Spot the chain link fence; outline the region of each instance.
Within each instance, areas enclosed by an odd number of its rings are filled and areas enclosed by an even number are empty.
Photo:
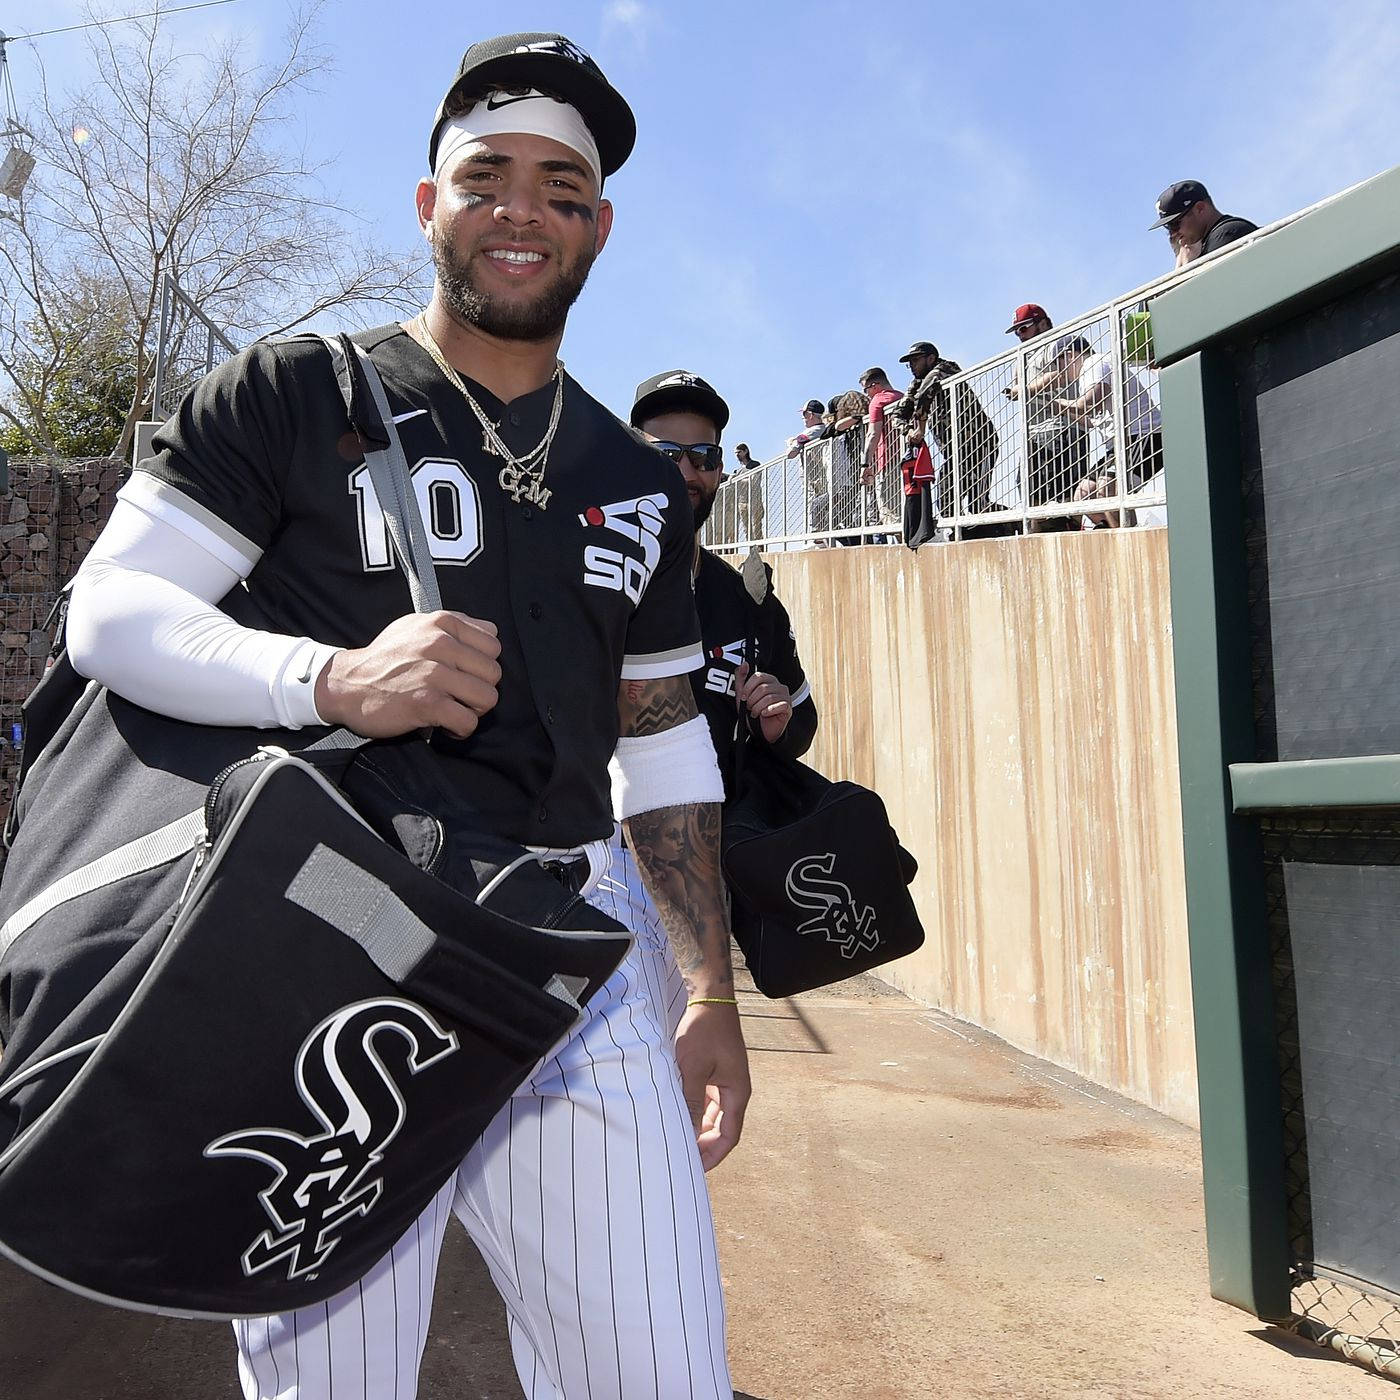
[[[1400,1381],[1400,1222],[1392,1208],[1400,1148],[1395,1134],[1397,1091],[1389,1032],[1400,965],[1393,950],[1393,904],[1387,896],[1400,888],[1400,832],[1386,818],[1360,813],[1334,813],[1325,817],[1271,816],[1261,823],[1274,993],[1294,1318],[1292,1329]],[[1367,911],[1380,895],[1388,909]]]

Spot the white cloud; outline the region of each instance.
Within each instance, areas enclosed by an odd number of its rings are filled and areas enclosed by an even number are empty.
[[[604,9],[602,19],[603,32],[605,36],[620,34],[626,36],[638,51],[644,50],[654,25],[654,14],[639,0],[609,0]]]

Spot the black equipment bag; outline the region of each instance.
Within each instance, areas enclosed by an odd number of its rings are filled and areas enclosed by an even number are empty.
[[[582,900],[521,847],[490,834],[424,736],[371,744],[343,731],[275,731],[193,725],[152,713],[78,677],[61,652],[28,704],[24,779],[11,815],[0,914],[0,1254],[69,1290],[122,1306],[198,1317],[257,1316],[324,1301],[362,1275],[412,1222],[535,1063],[565,1037],[632,943],[627,931]],[[332,349],[351,422],[360,434],[416,609],[440,608],[430,557],[383,391],[365,354],[343,337]]]
[[[731,899],[732,929],[758,990],[776,999],[839,981],[917,951],[925,936],[908,888],[919,868],[913,856],[900,845],[879,795],[851,781],[832,781],[752,735],[747,715],[740,718],[732,791],[722,813],[721,868]],[[747,565],[742,571],[751,599],[759,603],[767,578]],[[746,658],[754,667],[756,644],[746,644]]]
[[[631,946],[627,933],[544,874],[555,907],[541,917],[574,926],[566,933],[526,927],[465,897],[385,843],[310,763],[269,750],[232,767],[209,788],[207,806],[188,825],[208,825],[186,892],[170,915],[133,942],[116,969],[23,1064],[7,1065],[0,1092],[17,1131],[0,1158],[0,1253],[53,1282],[108,1303],[191,1316],[222,1317],[283,1312],[324,1300],[362,1276],[412,1223],[531,1068],[567,1035]],[[12,946],[42,935],[42,916],[12,936]]]

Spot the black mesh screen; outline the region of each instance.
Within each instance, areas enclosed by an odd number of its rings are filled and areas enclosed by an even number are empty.
[[[1234,353],[1239,392],[1245,534],[1258,760],[1273,761],[1400,753],[1400,647],[1395,638],[1400,586],[1400,278],[1390,276],[1276,327]],[[1400,815],[1389,811],[1268,814],[1260,821],[1273,962],[1291,1235],[1298,1280],[1345,1278],[1383,1295],[1400,1294]]]
[[[1261,761],[1400,753],[1400,649],[1392,641],[1400,604],[1400,434],[1397,430],[1397,388],[1400,384],[1400,278],[1391,276],[1281,325],[1237,353],[1235,368],[1240,388],[1241,439],[1259,751]]]
[[[1263,822],[1266,885],[1273,945],[1292,1236],[1297,1261],[1333,1269],[1400,1293],[1400,1044],[1400,833],[1392,822],[1359,814],[1330,814],[1326,819],[1270,817]]]

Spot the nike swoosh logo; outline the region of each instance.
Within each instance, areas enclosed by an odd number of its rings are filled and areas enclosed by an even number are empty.
[[[393,416],[392,421],[395,425],[399,424],[413,418],[426,414],[426,410],[420,409]]]
[[[509,105],[532,99],[537,95],[533,92],[515,95],[494,92],[488,96],[485,104],[488,111],[494,111]]]

